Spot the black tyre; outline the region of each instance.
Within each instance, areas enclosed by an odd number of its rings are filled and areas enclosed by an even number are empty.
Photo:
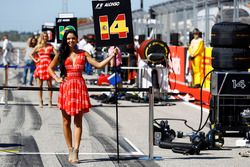
[[[250,67],[250,49],[238,48],[213,48],[212,53],[212,67],[216,70],[231,70],[244,71],[249,69]]]
[[[236,22],[223,22],[215,24],[212,28],[211,35],[211,46],[214,47],[221,47],[240,48],[248,48],[250,45],[250,25],[242,23]]]

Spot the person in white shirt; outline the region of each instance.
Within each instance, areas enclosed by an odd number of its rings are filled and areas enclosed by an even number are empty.
[[[78,48],[85,51],[90,55],[93,57],[94,57],[95,53],[95,49],[93,45],[89,42],[91,42],[91,39],[90,39],[85,36],[83,36],[83,38],[79,41],[78,46]],[[88,75],[92,74],[92,66],[87,62],[86,61],[85,67],[85,71]]]
[[[2,62],[4,66],[6,66],[10,64],[11,63],[11,59],[13,47],[11,43],[8,39],[8,35],[4,35],[3,38],[3,48],[2,46],[3,52],[3,58]]]
[[[139,49],[140,48],[139,37],[140,36],[136,35],[134,37],[134,46],[135,50]]]
[[[87,42],[84,38],[84,37],[81,39],[80,40],[78,43],[78,48],[82,50],[83,50],[83,48],[87,43]]]

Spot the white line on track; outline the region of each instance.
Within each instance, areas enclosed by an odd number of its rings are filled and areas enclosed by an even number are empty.
[[[192,107],[197,109],[200,110],[201,108],[201,107],[196,105],[189,102],[182,102],[185,104]],[[209,109],[203,107],[203,111],[207,112],[208,113],[209,113]]]
[[[124,137],[124,140],[137,152],[131,152],[132,154],[143,155],[144,155],[132,142],[128,139]]]

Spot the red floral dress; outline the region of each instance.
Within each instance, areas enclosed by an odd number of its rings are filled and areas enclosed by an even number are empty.
[[[53,52],[53,46],[49,44],[44,48],[40,48],[37,53],[38,57],[41,60],[37,63],[36,64],[36,69],[34,73],[34,77],[37,78],[37,77],[41,80],[50,80],[51,78],[51,77],[48,72],[48,67],[51,62],[51,55]]]
[[[87,86],[86,86],[84,78],[82,76],[82,71],[84,70],[85,60],[85,52],[80,51],[77,55],[75,62],[75,64],[73,64],[72,60],[68,57],[65,61],[65,66],[67,74],[67,76],[64,80],[60,85],[58,99],[58,107],[62,110],[63,110],[69,115],[73,116],[82,112],[84,113],[89,112],[89,108],[91,108],[91,105],[88,93]]]

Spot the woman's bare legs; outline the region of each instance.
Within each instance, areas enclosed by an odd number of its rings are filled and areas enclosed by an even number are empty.
[[[83,113],[80,113],[74,116],[74,148],[72,160],[73,163],[77,163],[79,159],[78,160],[78,155],[80,144],[82,133],[82,121]]]
[[[82,121],[83,113],[80,113],[74,116],[74,142],[75,140],[74,145],[74,147],[75,149],[79,149],[81,139],[82,131]]]
[[[39,105],[42,109],[43,105],[43,92],[41,89],[39,92],[39,96],[40,100],[39,98],[40,102]],[[42,88],[43,84],[43,80],[41,80],[38,78],[37,77],[37,82],[39,87]]]
[[[65,140],[69,150],[69,159],[68,159],[70,163],[72,160],[72,154],[73,150],[72,143],[72,138],[71,123],[71,116],[66,113],[66,112],[62,110],[63,124],[63,129]]]

